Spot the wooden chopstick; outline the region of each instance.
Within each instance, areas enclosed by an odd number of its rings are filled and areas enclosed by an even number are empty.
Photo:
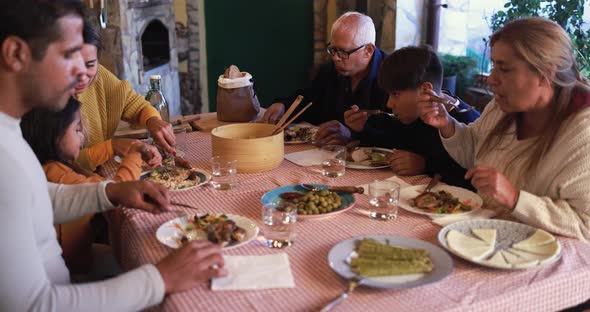
[[[276,130],[274,131],[272,135],[275,135],[279,133],[285,129],[288,126],[298,117],[313,104],[310,102],[300,111],[292,118],[282,126]]]
[[[185,204],[177,201],[171,200],[170,203],[171,205],[184,207],[198,210],[200,209],[196,207],[189,204]]]
[[[298,95],[294,102],[291,105],[285,114],[283,114],[283,115],[279,121],[275,126],[276,126],[274,132],[273,130],[273,135],[276,131],[276,129],[279,129],[287,119],[293,112],[296,108],[301,102],[303,100],[303,96],[299,95]]]

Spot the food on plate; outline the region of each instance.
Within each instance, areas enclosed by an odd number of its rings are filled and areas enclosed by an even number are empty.
[[[147,175],[146,179],[163,185],[170,190],[179,190],[191,187],[196,186],[205,181],[206,179],[202,173],[196,170],[183,168],[178,166],[174,166],[172,163],[167,163],[163,166],[155,169]]]
[[[426,212],[436,214],[451,214],[467,212],[472,210],[474,208],[468,204],[470,203],[463,203],[449,192],[442,190],[434,192],[423,192],[414,198],[409,200],[410,205],[419,209],[425,210]]]
[[[319,191],[312,191],[305,194],[293,192],[289,192],[279,195],[283,200],[286,205],[294,205],[297,209],[297,213],[301,215],[307,215],[328,213],[339,208],[342,204],[342,198],[335,192],[324,190]],[[299,196],[295,194],[302,194]]]
[[[192,165],[186,160],[183,158],[179,156],[175,156],[174,159],[174,163],[175,161],[176,166],[187,169],[192,169]]]
[[[462,256],[468,259],[475,261],[483,260],[485,258],[494,251],[495,245],[495,239],[491,244],[485,241],[474,237],[468,236],[458,231],[454,230],[450,230],[447,234],[447,243],[450,249]]]
[[[551,242],[543,245],[519,245],[517,244],[513,245],[513,248],[516,249],[523,251],[541,255],[552,255],[557,254],[559,253],[561,248],[559,242],[555,240]]]
[[[310,126],[292,126],[284,130],[284,142],[311,142],[318,130],[317,128]]]
[[[528,238],[513,245],[514,248],[529,246],[535,246],[544,245],[552,242],[556,240],[555,239],[554,236],[543,230],[537,229],[533,234],[533,235]]]
[[[347,151],[347,160],[358,164],[359,165],[363,165],[376,167],[389,165],[389,161],[391,157],[392,153],[377,149],[371,148],[362,148],[356,147],[351,150]]]
[[[478,238],[484,241],[489,244],[494,245],[495,245],[497,237],[497,230],[495,229],[471,229],[471,232]]]
[[[503,268],[511,268],[512,266],[511,264],[507,263],[505,259],[500,252],[496,252],[490,259],[486,260],[482,260],[483,263],[486,263],[492,266]]]
[[[363,239],[357,242],[356,251],[357,257],[353,257],[350,262],[351,269],[358,274],[367,277],[371,277],[393,275],[400,275],[431,272],[434,268],[426,250],[418,249],[401,248],[384,244],[372,239]]]
[[[521,257],[512,253],[507,250],[500,250],[499,253],[503,256],[507,263],[511,265],[512,268],[517,268],[521,269],[530,268],[538,265],[539,261],[537,260],[532,260],[524,258]]]
[[[187,224],[183,226],[176,224],[177,227],[182,231],[179,240],[179,244],[185,244],[197,238],[197,232],[202,231],[206,233],[207,239],[213,243],[219,244],[223,247],[234,244],[243,240],[246,235],[246,230],[236,225],[236,223],[225,215],[206,214],[206,215],[200,217],[196,215],[192,218],[191,218]]]

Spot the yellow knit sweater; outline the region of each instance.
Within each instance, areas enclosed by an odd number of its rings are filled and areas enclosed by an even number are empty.
[[[133,124],[145,125],[148,119],[155,117],[161,118],[158,111],[149,104],[142,96],[137,94],[131,87],[129,82],[120,80],[104,67],[99,65],[97,76],[87,90],[77,96],[81,104],[81,113],[87,133],[89,147],[81,151],[78,161],[83,168],[94,171],[101,164],[114,157],[111,139],[115,132],[120,121],[123,120]]]

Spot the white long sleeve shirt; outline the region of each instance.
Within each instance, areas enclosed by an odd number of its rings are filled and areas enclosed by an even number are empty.
[[[70,284],[69,273],[61,256],[61,250],[53,227],[54,223],[61,223],[90,213],[103,211],[114,208],[107,198],[105,191],[106,182],[97,184],[60,185],[47,182],[43,171],[36,157],[22,136],[18,120],[0,112],[0,169],[0,311],[137,311],[161,302],[164,296],[164,283],[157,269],[152,265],[146,265],[112,279],[100,282],[84,284]]]
[[[534,139],[519,140],[516,136],[516,126],[512,125],[510,134],[504,135],[495,149],[480,157],[476,156],[485,139],[504,114],[493,100],[487,106],[480,118],[470,125],[457,124],[454,136],[447,139],[441,137],[443,144],[449,153],[462,167],[469,168],[478,165],[493,167],[506,176],[508,180],[520,190],[519,198],[512,215],[521,221],[554,233],[583,240],[590,241],[590,108],[583,109],[567,120],[557,134],[553,146],[541,160],[536,171],[530,174],[523,174],[524,158],[514,160],[514,156],[521,154],[527,157],[533,150]],[[483,197],[487,203],[495,205],[491,199]]]

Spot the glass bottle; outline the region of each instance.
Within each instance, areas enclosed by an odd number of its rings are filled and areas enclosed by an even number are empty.
[[[160,114],[162,120],[169,122],[170,118],[169,111],[169,107],[167,102],[161,90],[161,75],[150,75],[150,89],[147,94],[145,98],[154,107],[155,107]]]

